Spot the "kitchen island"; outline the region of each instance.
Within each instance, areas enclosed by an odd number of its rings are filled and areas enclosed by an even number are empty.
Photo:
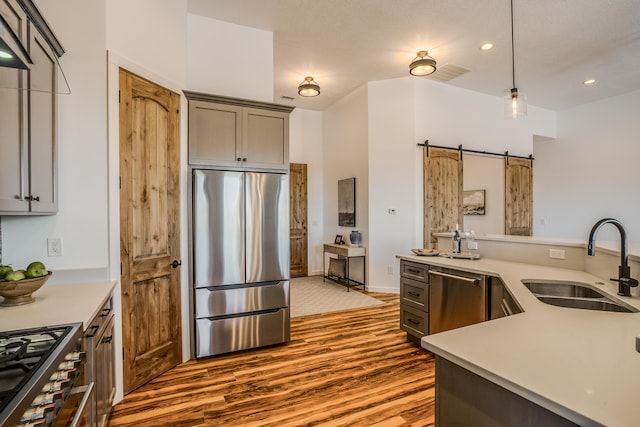
[[[606,278],[598,277],[583,271],[484,258],[479,260],[457,260],[440,257],[422,257],[410,255],[398,255],[399,259],[496,277],[500,278],[524,311],[518,314],[428,336],[424,336],[421,341],[422,346],[436,354],[440,365],[452,365],[505,391],[578,425],[636,426],[640,419],[640,406],[636,402],[640,385],[636,384],[640,376],[640,354],[635,349],[635,338],[640,332],[640,313],[603,312],[551,306],[540,301],[521,283],[522,279],[561,280],[586,283],[614,298],[622,299],[626,304],[640,309],[640,297],[616,297],[617,285]],[[497,405],[504,405],[505,412],[509,410],[504,400]]]

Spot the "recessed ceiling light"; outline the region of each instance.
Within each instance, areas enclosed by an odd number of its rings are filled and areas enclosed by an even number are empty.
[[[590,85],[595,83],[597,81],[594,79],[590,79],[583,81],[583,84],[586,85]]]
[[[495,46],[491,43],[484,43],[480,48],[481,50],[486,51],[491,49]]]

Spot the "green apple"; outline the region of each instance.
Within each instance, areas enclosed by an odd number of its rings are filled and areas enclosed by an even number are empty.
[[[6,282],[7,281],[17,281],[25,279],[26,277],[24,270],[16,270],[18,271],[13,271],[8,273],[5,277]]]
[[[42,262],[38,261],[34,261],[28,265],[27,270],[35,268],[40,268],[38,269],[46,270],[45,266]]]
[[[45,265],[41,262],[35,261],[37,262],[32,262],[27,268],[25,274],[27,278],[32,278],[41,277],[48,274],[48,272],[46,269]]]
[[[0,265],[0,280],[5,278],[5,276],[9,273],[13,271],[12,267],[8,265]]]

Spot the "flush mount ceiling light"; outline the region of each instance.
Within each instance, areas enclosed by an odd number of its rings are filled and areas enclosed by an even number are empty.
[[[303,82],[298,86],[298,94],[305,97],[314,97],[320,94],[320,87],[317,82],[314,81],[313,77],[307,76]]]
[[[486,51],[491,49],[495,46],[491,43],[484,43],[480,48],[481,50]]]
[[[595,83],[597,81],[594,79],[590,79],[583,81],[583,84],[586,85],[590,85]]]
[[[524,93],[518,92],[515,82],[515,62],[514,35],[513,12],[513,0],[511,0],[511,36],[512,58],[512,88],[504,97],[504,110],[505,118],[516,118],[520,116],[527,116],[527,109],[526,96]]]
[[[436,61],[428,55],[428,51],[418,51],[416,57],[409,66],[409,71],[411,75],[418,76],[424,76],[432,74],[436,71]]]

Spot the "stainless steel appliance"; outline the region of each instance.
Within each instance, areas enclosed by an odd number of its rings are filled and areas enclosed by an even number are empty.
[[[487,320],[487,289],[485,276],[437,267],[431,267],[429,271],[429,334],[436,333],[481,322]]]
[[[93,383],[86,383],[84,369],[86,360],[85,353],[81,351],[82,343],[82,323],[71,324],[4,332],[0,332],[0,426],[88,426],[92,425],[89,411],[93,390]]]
[[[290,340],[289,285],[289,198],[288,175],[284,173],[273,173],[208,170],[193,170],[192,230],[193,254],[192,278],[195,340],[195,357],[201,357],[284,342]]]

